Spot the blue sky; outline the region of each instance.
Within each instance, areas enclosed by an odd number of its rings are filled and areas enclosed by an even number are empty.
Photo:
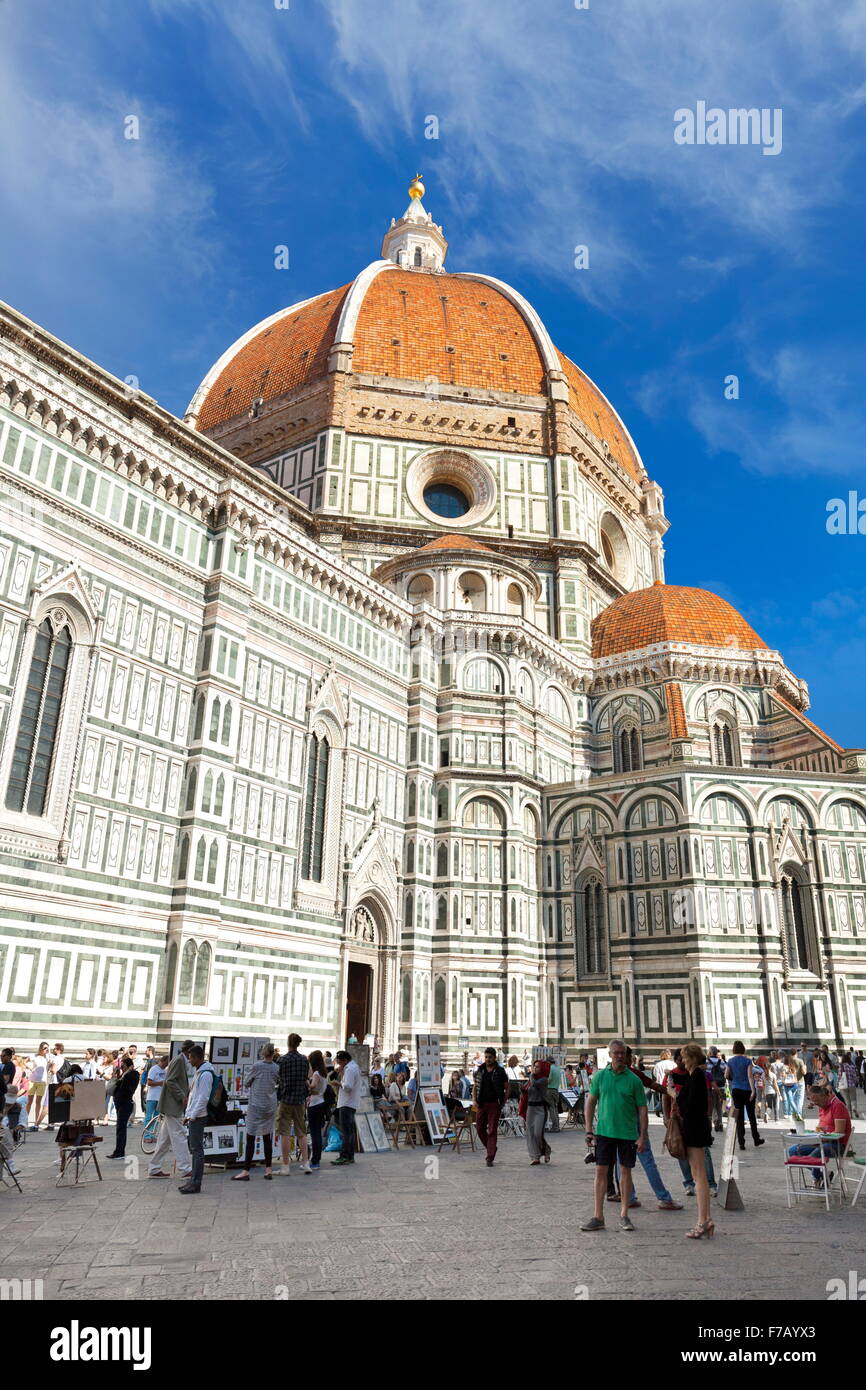
[[[589,0],[588,10],[555,0],[287,0],[92,0],[84,7],[32,0],[0,8],[0,256],[3,298],[119,376],[134,375],[163,405],[180,415],[209,366],[238,334],[279,307],[346,281],[377,255],[385,225],[405,207],[407,181],[420,168],[427,184],[425,204],[450,237],[449,269],[478,269],[512,282],[535,304],[557,343],[600,384],[623,416],[667,502],[667,580],[710,588],[730,599],[811,687],[813,717],[846,747],[866,744],[866,536],[829,536],[825,524],[828,499],[866,490],[864,463],[864,109],[866,94],[866,8],[861,0],[726,0]],[[782,151],[772,157],[753,145],[677,145],[674,112],[701,102],[712,106],[782,109]],[[273,268],[277,244],[290,247],[290,269]],[[139,140],[123,139],[126,116],[140,120]],[[574,269],[576,245],[589,246],[589,268]],[[725,400],[724,380],[739,377],[739,400]],[[439,139],[424,138],[430,115],[439,121]]]

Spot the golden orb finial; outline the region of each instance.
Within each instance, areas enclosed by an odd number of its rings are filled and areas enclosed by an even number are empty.
[[[416,173],[415,177],[409,186],[408,192],[411,199],[416,200],[422,199],[425,193],[425,187],[422,181],[420,173]]]

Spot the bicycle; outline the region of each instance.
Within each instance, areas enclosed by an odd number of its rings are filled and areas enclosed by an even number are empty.
[[[155,1149],[157,1144],[162,1117],[159,1113],[155,1113],[151,1118],[143,1127],[140,1139],[141,1148],[144,1154],[151,1154]]]

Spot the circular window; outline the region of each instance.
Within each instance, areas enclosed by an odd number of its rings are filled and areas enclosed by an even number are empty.
[[[424,520],[441,525],[444,519],[452,527],[467,528],[486,521],[495,507],[497,492],[495,480],[489,468],[471,455],[459,450],[447,449],[433,449],[421,453],[410,463],[406,477],[406,490],[409,502]]]
[[[424,501],[429,510],[439,516],[450,518],[456,518],[464,515],[470,510],[470,503],[464,492],[459,488],[449,483],[439,482],[434,482],[424,489],[423,496]]]

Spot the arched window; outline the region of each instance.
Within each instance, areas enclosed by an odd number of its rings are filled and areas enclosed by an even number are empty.
[[[584,973],[589,974],[598,974],[604,970],[604,952],[603,948],[604,926],[603,886],[598,879],[592,878],[585,883],[581,894],[582,914],[582,938],[584,962]]]
[[[203,836],[198,843],[196,856],[195,871],[194,877],[196,881],[202,881],[204,877],[204,870],[206,850],[206,843]]]
[[[438,845],[436,857],[436,876],[439,878],[447,878],[448,874],[448,852],[447,845],[443,844]]]
[[[462,574],[457,581],[456,607],[478,611],[485,611],[487,606],[485,581],[479,573],[470,571]]]
[[[193,998],[192,1003],[197,1006],[206,1006],[208,999],[211,960],[211,947],[206,943],[202,943],[199,948],[195,968]]]
[[[209,770],[204,777],[201,808],[204,813],[210,813],[213,794],[213,774]]]
[[[224,744],[229,744],[231,736],[232,714],[232,706],[231,702],[227,702],[223,715],[222,723],[221,742]]]
[[[197,772],[194,767],[189,775],[185,805],[185,810],[190,811],[194,809],[197,784]]]
[[[620,729],[614,736],[614,770],[620,772],[628,772],[639,770],[642,765],[642,751],[640,735],[636,726],[628,726]]]
[[[194,941],[188,940],[184,947],[181,962],[180,980],[178,991],[178,1004],[190,1004],[192,1000],[192,995],[196,956],[196,947]]]
[[[222,815],[224,802],[225,788],[225,781],[224,777],[221,773],[217,780],[215,794],[213,811],[214,815],[218,816]]]
[[[444,895],[440,895],[437,900],[436,928],[440,931],[447,931],[447,900]]]
[[[167,964],[164,991],[164,1003],[170,1005],[173,1000],[176,976],[178,948],[176,942],[172,942],[169,947],[167,957]]]
[[[5,804],[10,810],[40,817],[44,813],[51,771],[55,756],[58,727],[72,648],[72,636],[69,626],[64,626],[56,631],[47,617],[38,627],[22,704],[7,786]]]
[[[418,575],[411,580],[407,589],[407,598],[412,603],[424,602],[432,604],[434,597],[434,587],[432,578],[428,575]]]
[[[193,732],[193,740],[196,741],[201,737],[203,726],[205,710],[205,699],[203,695],[196,700],[195,709],[195,716]]]
[[[208,858],[207,883],[211,884],[215,884],[218,864],[218,842],[215,840],[211,842]]]
[[[731,725],[727,720],[719,718],[714,722],[712,732],[712,743],[714,763],[718,766],[735,766],[734,741]]]
[[[413,901],[411,893],[407,893],[404,908],[404,924],[406,929],[411,930],[413,923]]]
[[[805,970],[811,969],[808,945],[807,920],[807,911],[804,899],[806,888],[792,873],[783,873],[781,881],[782,913],[790,963],[794,969]]]
[[[410,782],[408,796],[408,811],[407,813],[409,818],[415,818],[417,811],[417,790],[415,782]]]
[[[437,977],[434,986],[434,1022],[437,1024],[446,1024],[447,1020],[446,1011],[446,983],[444,977]]]
[[[217,741],[219,735],[221,708],[221,702],[218,697],[214,702],[212,709],[210,727],[209,737],[211,741]]]
[[[414,253],[414,259],[413,263],[416,268],[422,268],[422,253],[420,247],[416,247]]]
[[[178,871],[178,879],[182,881],[186,878],[188,867],[190,844],[190,839],[187,834],[182,837]]]
[[[322,881],[328,775],[330,747],[326,737],[312,734],[309,741],[305,816],[301,866],[301,878],[317,882]]]
[[[436,809],[437,807],[437,819],[446,819],[448,815],[448,789],[445,785],[439,787],[437,794]]]
[[[406,972],[403,975],[401,985],[401,1020],[405,1022],[409,1022],[411,1015],[411,995],[412,979],[410,973]]]
[[[523,592],[520,586],[515,583],[511,583],[508,587],[506,597],[506,611],[509,615],[518,616],[523,616],[524,612],[524,599]]]
[[[414,874],[415,864],[415,841],[410,839],[407,844],[406,859],[406,871],[408,875]]]

